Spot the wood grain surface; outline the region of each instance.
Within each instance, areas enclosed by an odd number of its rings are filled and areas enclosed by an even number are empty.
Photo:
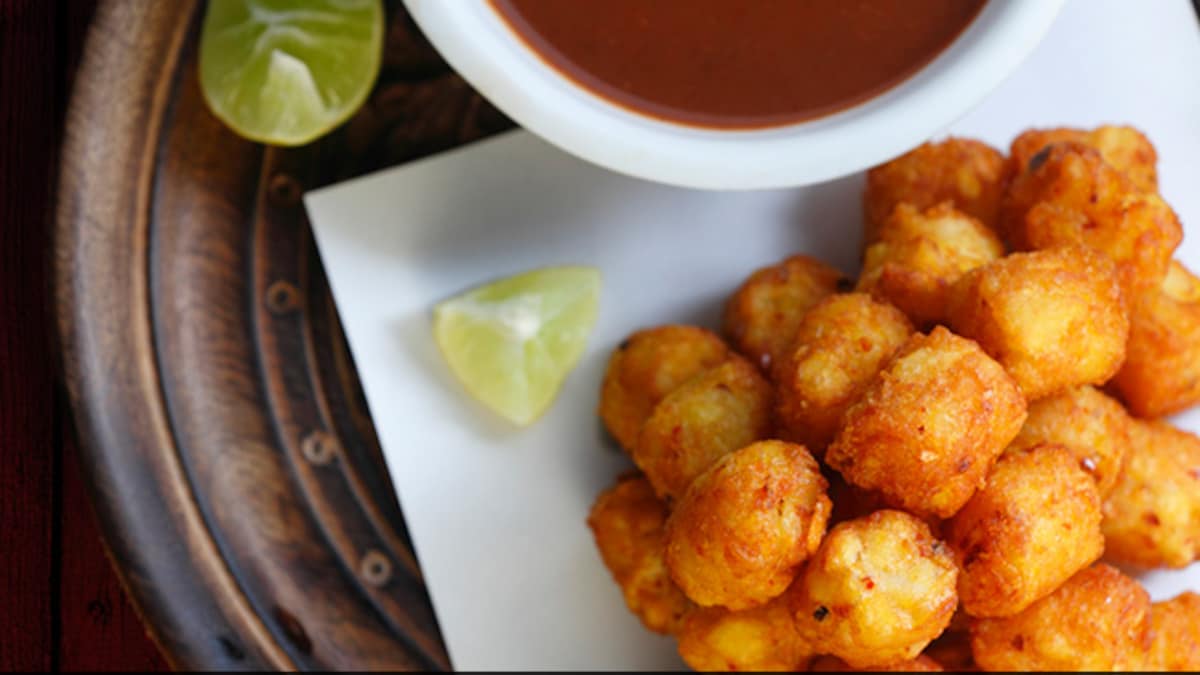
[[[166,665],[126,597],[103,550],[95,520],[80,477],[66,397],[53,381],[57,358],[49,308],[48,266],[55,165],[63,109],[93,6],[90,2],[35,0],[0,0],[0,363],[0,490],[0,520],[6,528],[0,544],[0,589],[5,611],[0,616],[0,670],[164,670]]]
[[[397,3],[388,3],[388,33],[381,76],[371,100],[342,129],[304,149],[269,149],[237,138],[209,113],[199,92],[195,64],[201,2],[140,3],[115,0],[98,5],[65,123],[54,251],[55,297],[65,376],[79,433],[82,463],[113,558],[173,666],[201,669],[446,669],[449,665],[299,199],[304,190],[460,144],[512,126],[444,66]]]
[[[0,207],[0,354],[6,354],[4,378],[0,378],[0,448],[5,449],[5,461],[0,462],[0,523],[5,523],[5,534],[0,540],[0,596],[4,597],[4,611],[0,613],[0,668],[50,668],[52,651],[45,648],[52,643],[52,573],[45,563],[52,559],[52,530],[55,468],[52,364],[44,348],[50,337],[46,320],[47,292],[41,281],[43,258],[27,253],[45,250],[47,238],[45,211],[51,193],[53,158],[42,153],[53,144],[53,128],[42,121],[55,115],[53,90],[35,84],[54,80],[54,62],[44,57],[53,47],[54,13],[39,10],[32,2],[7,2],[0,19],[0,139],[18,139],[17,143],[0,143],[0,195],[28,195],[21,199],[5,199]],[[33,94],[25,96],[8,95],[16,90]]]

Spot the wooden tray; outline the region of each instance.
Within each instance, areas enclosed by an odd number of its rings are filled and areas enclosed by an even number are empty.
[[[111,2],[98,7],[69,107],[62,158],[54,263],[58,322],[64,365],[94,504],[121,577],[173,666],[190,669],[426,669],[449,665],[300,202],[302,191],[454,146],[512,126],[452,73],[420,36],[398,2],[390,5],[383,73],[369,104],[341,130],[306,148],[279,150],[246,142],[225,129],[205,108],[197,85],[196,46],[203,2]]]

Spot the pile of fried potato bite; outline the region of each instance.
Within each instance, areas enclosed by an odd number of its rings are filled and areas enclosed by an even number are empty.
[[[1008,156],[979,141],[957,138],[926,144],[869,172],[864,198],[865,230],[862,273],[854,282],[815,258],[797,254],[752,274],[727,302],[722,336],[697,326],[667,325],[636,331],[612,353],[601,391],[599,416],[639,469],[599,496],[588,520],[600,552],[634,614],[652,631],[675,636],[682,658],[696,670],[1200,670],[1200,595],[1191,592],[1156,604],[1126,569],[1187,566],[1200,556],[1200,438],[1158,419],[1200,403],[1200,280],[1172,257],[1183,236],[1178,217],[1157,193],[1156,151],[1144,135],[1129,126],[1029,131],[1014,139]]]

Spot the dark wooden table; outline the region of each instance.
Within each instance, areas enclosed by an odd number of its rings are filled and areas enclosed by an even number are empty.
[[[166,670],[168,665],[148,637],[106,557],[80,473],[66,398],[57,379],[57,354],[53,340],[48,272],[58,138],[65,104],[86,25],[94,6],[87,0],[0,0],[0,454],[0,523],[3,527],[0,549],[0,670]]]

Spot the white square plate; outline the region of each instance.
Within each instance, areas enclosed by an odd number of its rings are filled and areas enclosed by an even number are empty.
[[[615,343],[640,326],[682,321],[716,328],[723,299],[753,270],[795,252],[814,253],[850,274],[856,270],[861,224],[861,175],[803,189],[736,193],[690,191],[633,180],[586,164],[521,131],[314,193],[305,197],[328,276],[453,663],[459,669],[655,669],[681,666],[671,640],[648,634],[625,608],[618,591],[600,562],[584,520],[592,500],[629,462],[604,441],[595,412],[603,367]],[[1031,126],[1131,123],[1143,129],[1159,147],[1162,192],[1186,224],[1200,217],[1200,31],[1188,0],[1073,0],[1030,61],[980,107],[949,130],[1005,147],[1014,135]],[[563,264],[595,265],[605,275],[600,317],[586,354],[546,416],[528,429],[516,430],[470,400],[442,361],[432,339],[430,309],[436,302],[477,284],[530,268]],[[1200,586],[1200,565],[1184,571],[1149,575],[1145,580],[1157,599]],[[1189,236],[1177,255],[1194,269],[1200,268],[1200,237]],[[1200,414],[1177,419],[1183,427],[1200,432]]]

